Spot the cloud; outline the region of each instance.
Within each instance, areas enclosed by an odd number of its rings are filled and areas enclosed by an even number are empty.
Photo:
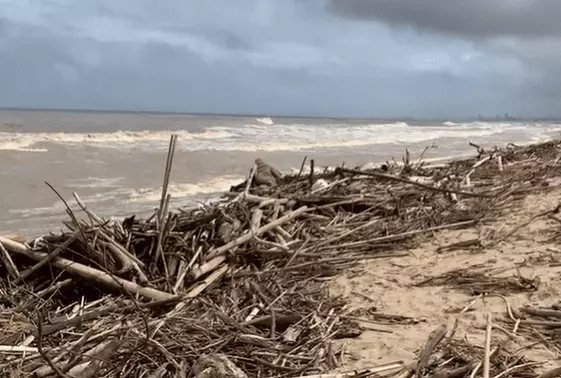
[[[502,114],[517,108],[531,114],[553,104],[542,100],[542,94],[555,95],[555,86],[541,83],[550,59],[539,59],[539,51],[546,51],[548,44],[534,50],[520,49],[518,38],[505,35],[483,45],[472,38],[458,38],[445,33],[420,33],[410,28],[395,28],[389,20],[369,22],[356,21],[356,3],[342,18],[340,6],[335,1],[327,10],[325,0],[292,0],[269,2],[253,0],[180,1],[163,0],[157,4],[146,0],[83,0],[79,2],[68,0],[0,0],[3,11],[0,20],[0,105],[67,108],[124,109],[199,112],[293,114],[321,116],[429,116],[437,114],[446,117],[481,113]],[[537,73],[526,68],[524,64],[533,58],[544,68]],[[413,24],[403,21],[398,25]]]
[[[345,19],[383,23],[394,29],[412,29],[427,37],[438,36],[453,38],[458,41],[471,41],[476,51],[502,57],[506,61],[520,63],[517,68],[507,70],[512,73],[510,81],[518,82],[517,88],[522,104],[526,108],[533,106],[537,111],[549,113],[554,112],[559,113],[557,101],[561,98],[560,92],[561,82],[561,24],[558,16],[561,12],[561,2],[557,0],[481,0],[459,1],[423,0],[329,0],[328,8],[333,14]]]
[[[381,21],[393,25],[412,26],[419,29],[457,35],[463,37],[487,38],[501,36],[533,37],[561,35],[561,24],[558,19],[561,12],[561,3],[557,0],[481,0],[459,1],[427,0],[331,0],[330,5],[333,12],[340,15],[357,19],[371,19]]]

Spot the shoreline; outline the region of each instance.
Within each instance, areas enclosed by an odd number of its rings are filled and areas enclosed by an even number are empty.
[[[10,336],[0,340],[0,345],[11,345],[11,354],[0,358],[0,367],[24,362],[22,351],[40,356],[25,360],[24,372],[49,371],[51,364],[40,355],[33,332],[34,315],[30,310],[40,305],[52,320],[40,319],[43,346],[60,367],[68,365],[73,359],[61,352],[57,339],[65,334],[65,349],[78,346],[83,351],[133,371],[156,371],[155,359],[171,374],[194,366],[229,367],[240,377],[256,374],[298,376],[354,369],[369,370],[364,361],[350,364],[344,343],[376,344],[378,356],[368,355],[370,366],[380,363],[376,371],[408,371],[410,362],[418,369],[458,368],[462,361],[442,359],[440,368],[429,364],[413,351],[421,347],[429,334],[417,335],[406,353],[385,353],[374,340],[368,341],[380,326],[387,332],[404,334],[417,324],[436,326],[434,321],[423,322],[406,314],[385,314],[364,305],[373,291],[382,305],[396,300],[364,278],[376,268],[389,284],[392,275],[404,269],[426,276],[444,252],[495,249],[524,227],[524,205],[529,195],[560,199],[561,192],[551,188],[559,185],[559,140],[485,153],[480,159],[456,157],[451,161],[428,165],[412,163],[391,165],[387,171],[337,168],[333,172],[284,176],[275,188],[242,185],[230,200],[209,203],[201,209],[188,209],[168,214],[164,190],[158,214],[145,221],[133,218],[107,223],[83,205],[89,221],[74,223],[66,233],[35,239],[33,251],[20,242],[0,237],[5,274],[0,281],[0,291],[10,302],[0,304],[0,322],[18,314],[24,327],[7,329]],[[536,292],[539,284],[519,278],[490,277],[487,272],[477,275],[479,293],[467,296],[464,289],[473,287],[474,281],[463,282],[462,295],[453,300],[466,306],[480,294],[500,287],[523,294]],[[111,373],[111,365],[82,358],[75,367]],[[122,357],[141,345],[150,348],[152,359],[136,354],[132,360],[123,361]],[[424,272],[412,269],[418,260],[412,250],[427,256]],[[507,215],[518,219],[506,232],[496,224]],[[441,350],[445,355],[466,347],[456,339]],[[399,284],[391,288],[407,302],[415,302]],[[437,235],[446,238],[446,244],[425,248]],[[498,227],[486,237],[478,232],[490,224]],[[344,287],[364,298],[359,307]],[[553,208],[546,208],[538,220],[546,222]],[[502,350],[502,358],[516,358],[514,351]],[[18,287],[35,293],[35,297],[24,297]],[[527,374],[537,371],[530,365],[519,368]],[[501,372],[499,361],[491,366],[495,375]],[[113,327],[123,321],[130,325],[119,331]],[[472,233],[466,241],[458,236],[462,232]],[[458,261],[447,259],[448,271]],[[409,358],[398,365],[392,358]],[[102,343],[103,331],[112,336]],[[395,269],[403,260],[410,266]],[[445,282],[426,287],[448,287]],[[243,358],[250,350],[253,362]],[[50,273],[62,270],[66,272],[60,276]],[[436,289],[423,289],[438,296]],[[420,284],[407,279],[404,284]],[[418,289],[410,289],[419,297]]]

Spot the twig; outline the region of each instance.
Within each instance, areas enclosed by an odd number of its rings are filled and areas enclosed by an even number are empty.
[[[485,336],[485,344],[483,364],[483,378],[490,378],[490,350],[491,338],[492,324],[491,313],[487,313],[487,324]]]

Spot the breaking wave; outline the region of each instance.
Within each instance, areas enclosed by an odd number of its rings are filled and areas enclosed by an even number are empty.
[[[145,146],[148,147],[152,146],[167,145],[171,134],[173,133],[178,134],[179,139],[184,141],[211,140],[227,138],[232,135],[224,131],[210,130],[199,133],[195,133],[179,130],[181,131],[120,131],[104,133],[103,132],[91,133],[22,133],[0,132],[0,150],[29,151],[40,152],[44,152],[48,150],[43,144],[72,144],[89,145],[107,148],[117,148]],[[43,148],[36,148],[33,146],[41,144]]]
[[[256,118],[256,121],[261,124],[265,125],[270,126],[274,124],[274,121],[269,117],[264,117],[262,118]]]
[[[168,193],[172,195],[172,199],[182,198],[220,193],[224,192],[229,190],[231,186],[236,185],[244,181],[245,177],[227,175],[213,178],[207,181],[196,183],[171,183],[168,188]],[[162,187],[157,188],[144,188],[131,190],[127,197],[127,202],[153,202],[160,201]]]
[[[371,145],[416,143],[446,138],[464,139],[469,138],[476,139],[513,131],[521,131],[529,138],[541,138],[544,133],[559,130],[560,125],[517,124],[477,122],[457,124],[450,122],[433,126],[411,126],[404,122],[385,124],[276,124],[268,117],[256,119],[257,125],[209,126],[201,132],[177,131],[121,131],[102,133],[22,133],[0,132],[0,150],[8,150],[32,152],[45,152],[54,145],[87,146],[102,148],[160,150],[166,150],[172,133],[178,134],[178,149],[185,151],[296,151],[333,148],[345,148]]]

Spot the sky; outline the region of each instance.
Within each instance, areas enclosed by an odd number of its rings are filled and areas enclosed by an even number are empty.
[[[369,117],[411,116],[416,117],[457,117],[482,115],[544,116],[561,115],[561,0],[230,0],[118,0],[0,0],[0,107],[170,111],[183,112]]]

